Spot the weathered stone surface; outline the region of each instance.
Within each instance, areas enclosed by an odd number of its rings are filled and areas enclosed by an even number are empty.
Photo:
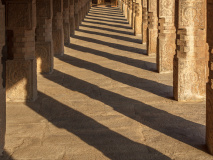
[[[142,8],[141,1],[137,0],[139,1],[136,0],[135,9],[135,22],[134,26],[135,24],[134,30],[134,34],[137,36],[141,36],[142,34]]]
[[[157,60],[157,69],[159,73],[173,72],[173,59],[175,54],[176,44],[176,39],[175,20],[175,0],[159,0],[159,4],[158,23],[158,33],[159,33],[158,37],[158,41]]]
[[[134,31],[135,27],[135,14],[136,10],[135,12],[136,5],[136,2],[134,0],[132,3],[132,15],[131,26]]]
[[[51,73],[53,70],[53,54],[54,56],[53,49],[52,31],[52,27],[53,7],[53,1],[51,0],[36,0],[36,9],[37,17],[36,36],[36,46],[35,50],[37,61],[37,72],[46,73]]]
[[[147,6],[148,4],[148,23],[147,40],[147,51],[148,55],[156,54],[157,50],[157,43],[158,31],[157,24],[158,20],[157,15],[157,0],[149,0]]]
[[[63,0],[63,21],[64,37],[64,44],[66,45],[70,44],[70,12],[69,14],[70,8],[69,9],[70,5],[70,0]]]
[[[205,24],[205,0],[179,0],[178,19],[178,26],[176,26],[177,30],[177,49],[174,62],[174,98],[179,101],[197,101],[204,100],[206,91],[205,87],[206,79],[206,42],[205,38],[206,33]]]
[[[142,3],[142,44],[146,44],[147,42],[147,32],[148,20],[147,22],[148,17],[147,4],[147,0],[143,0]]]
[[[79,0],[74,0],[74,10],[75,24],[75,29],[79,29],[79,23],[80,25],[79,18]]]
[[[5,7],[0,0],[0,35],[0,76],[1,74],[0,79],[0,157],[2,153],[5,144],[5,140],[6,122],[6,100],[5,83],[5,53],[3,53],[3,49],[5,45]]]
[[[36,0],[25,0],[21,1],[13,0],[7,0],[6,3],[6,19],[7,41],[7,45],[8,59],[7,64],[6,77],[7,83],[6,87],[7,91],[7,101],[18,101],[35,100],[37,96],[37,80],[36,71],[37,65],[36,67],[35,50],[35,39],[36,17]]]
[[[213,15],[213,1],[211,0],[207,0],[207,40],[209,47],[209,66],[208,64],[209,69],[209,73],[207,86],[206,105],[206,141],[208,149],[211,154],[213,154],[213,32],[212,27],[213,29],[213,23],[212,19]]]
[[[132,14],[132,10],[133,0],[128,0],[128,6],[127,10],[128,14],[127,15],[127,19],[130,25],[131,23],[132,25],[132,17],[133,19]]]
[[[64,39],[63,22],[63,0],[53,0],[53,23],[52,21],[53,29],[52,27],[53,31],[52,33],[53,39],[53,45],[54,51],[54,55],[63,55],[64,53]]]

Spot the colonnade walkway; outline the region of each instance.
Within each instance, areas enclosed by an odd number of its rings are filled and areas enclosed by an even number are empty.
[[[134,36],[133,31],[125,18],[121,13],[118,8],[102,7],[92,7],[92,8],[79,29],[71,39],[71,44],[65,47],[65,56],[55,57],[55,68],[53,73],[49,75],[46,74],[38,75],[38,98],[35,102],[21,103],[7,103],[7,123],[6,144],[5,149],[6,153],[3,159],[26,160],[101,160],[109,159],[118,160],[144,160],[191,159],[208,160],[213,159],[207,152],[205,146],[205,102],[189,103],[183,103],[177,102],[172,99],[173,86],[172,73],[166,74],[158,74],[156,71],[156,55],[146,56],[146,46],[141,44],[141,38]]]

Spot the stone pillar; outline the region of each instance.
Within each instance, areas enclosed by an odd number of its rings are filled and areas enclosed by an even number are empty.
[[[128,0],[128,12],[127,19],[130,25],[131,23],[132,25],[132,0]]]
[[[0,155],[1,157],[4,148],[5,140],[6,122],[6,99],[5,84],[5,80],[6,76],[5,75],[5,58],[3,55],[5,55],[5,53],[3,54],[3,49],[5,45],[5,7],[2,3],[2,1],[0,1],[0,37],[0,76],[1,74],[0,79],[0,115]]]
[[[128,0],[124,0],[124,15],[126,19],[127,17],[127,12],[128,4]]]
[[[14,102],[23,101],[32,101],[36,99],[37,95],[37,73],[36,69],[37,69],[36,63],[35,52],[35,39],[36,17],[36,0],[24,0],[20,1],[14,0],[6,0],[6,19],[7,41],[7,49],[8,57],[6,71],[6,79],[7,101],[16,101]]]
[[[82,14],[81,10],[82,0],[78,0],[78,16],[79,20],[78,21],[80,26],[82,19]]]
[[[79,14],[78,10],[79,6],[78,7],[79,3],[78,5],[79,0],[74,0],[74,10],[75,24],[75,29],[78,29],[79,27]]]
[[[53,0],[53,19],[52,23],[53,27],[53,31],[52,33],[53,39],[54,55],[63,55],[64,53],[64,39],[63,22],[63,0]]]
[[[139,0],[138,3],[135,4],[135,22],[134,26],[135,24],[134,30],[134,34],[137,36],[141,36],[142,34],[142,8],[141,1]]]
[[[206,79],[206,43],[205,36],[206,38],[205,21],[205,17],[206,19],[205,12],[205,0],[179,0],[178,18],[177,35],[177,51],[174,60],[174,78],[173,82],[174,90],[174,98],[179,101],[197,101],[204,100],[206,91],[205,87]]]
[[[69,10],[70,18],[70,35],[74,35],[75,31],[75,23],[74,10],[74,0],[70,0],[70,12]]]
[[[159,31],[157,32],[159,33],[158,37],[158,41],[157,46],[158,44],[157,51],[157,69],[159,73],[163,73],[172,72],[173,70],[173,62],[174,56],[176,52],[175,50],[176,48],[176,39],[175,20],[175,0],[159,0],[158,22],[159,23],[158,26]]]
[[[157,21],[158,23],[157,14],[157,0],[149,0],[148,3],[148,23],[147,40],[147,49],[148,55],[156,54],[157,50],[157,44],[158,30],[157,25],[158,25]]]
[[[143,0],[142,3],[143,1],[142,6],[142,44],[146,44],[147,40],[147,31],[148,21],[147,20],[148,16],[147,7],[147,0]]]
[[[69,9],[70,5],[70,0],[63,0],[63,22],[64,38],[64,44],[69,45],[70,43],[70,21],[69,23],[70,19]]]
[[[136,5],[135,0],[133,0],[132,5],[132,15],[131,20],[132,18],[131,22],[131,26],[134,31],[135,23],[135,7]]]
[[[37,19],[36,34],[36,49],[37,67],[37,72],[46,73],[51,73],[53,70],[53,50],[52,31],[52,25],[53,9],[53,5],[52,7],[53,1],[51,0],[36,0],[36,15]]]
[[[212,19],[213,15],[213,1],[211,0],[207,0],[207,40],[209,47],[209,74],[208,78],[209,80],[207,84],[206,101],[206,143],[210,154],[213,154],[213,31],[212,29],[213,23]]]

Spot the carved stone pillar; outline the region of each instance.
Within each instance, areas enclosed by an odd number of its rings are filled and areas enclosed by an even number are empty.
[[[205,12],[205,0],[179,0],[178,18],[177,35],[177,50],[174,61],[174,98],[179,101],[199,101],[205,99],[206,87],[205,88],[206,78],[206,43],[205,36],[206,38],[205,21],[205,17],[206,19]]]
[[[70,4],[70,0],[63,0],[63,22],[64,38],[64,44],[68,45],[69,43],[70,45],[70,20],[69,22],[70,18],[69,10]]]
[[[159,0],[159,7],[158,20],[159,18],[158,24],[159,22],[158,29],[159,29],[158,33],[159,33],[158,37],[158,41],[157,60],[157,69],[159,73],[163,73],[172,72],[173,70],[173,61],[175,53],[176,45],[176,39],[175,20],[175,0]]]
[[[63,22],[63,0],[53,0],[53,31],[52,33],[53,37],[54,54],[55,55],[63,55],[64,53],[64,39]]]
[[[70,35],[74,35],[75,31],[75,23],[74,10],[74,0],[70,0],[70,12],[69,10],[70,18],[69,16],[70,20]]]
[[[142,6],[142,44],[146,44],[147,40],[147,29],[148,23],[147,18],[148,20],[147,4],[147,0],[143,0],[142,3],[143,1]]]
[[[126,19],[127,17],[127,12],[128,4],[128,0],[124,0],[124,15]]]
[[[78,7],[79,3],[78,4],[79,0],[74,0],[74,10],[75,24],[75,29],[78,29],[79,27],[79,11],[78,13],[79,5]]]
[[[6,79],[5,72],[5,58],[3,55],[5,55],[5,53],[3,54],[3,49],[5,45],[5,7],[0,0],[0,35],[0,76],[0,100],[1,98],[0,103],[0,155],[2,155],[3,150],[5,142],[5,138],[6,124],[6,100],[5,83],[5,77]]]
[[[81,10],[82,0],[78,0],[78,12],[79,24],[80,26],[82,19],[82,14]]]
[[[36,69],[37,69],[36,63],[35,52],[35,39],[36,17],[36,0],[19,0],[21,1],[13,0],[6,0],[6,19],[7,41],[7,50],[8,56],[6,72],[6,79],[7,101],[24,101],[29,100],[31,101],[36,99],[37,95],[37,73]]]
[[[206,141],[208,149],[211,155],[212,153],[213,155],[213,32],[212,27],[213,29],[213,23],[212,19],[213,15],[213,1],[211,0],[207,0],[207,40],[209,47],[209,74],[208,78],[209,80],[207,84],[207,88],[206,103]]]
[[[135,22],[134,26],[135,24],[134,30],[134,34],[137,36],[141,36],[142,34],[142,8],[141,1],[137,1],[139,2],[135,4]]]
[[[147,47],[148,55],[155,54],[156,54],[157,50],[157,44],[158,30],[157,25],[158,25],[157,21],[158,23],[157,12],[157,0],[149,0],[148,3],[148,23],[147,40]]]
[[[128,12],[127,19],[130,25],[131,23],[132,25],[132,0],[128,0]]]
[[[36,0],[36,15],[37,19],[36,34],[36,48],[37,68],[37,72],[47,73],[51,73],[53,70],[53,50],[52,31],[52,25],[53,9],[53,5],[52,7],[53,1],[51,0]]]

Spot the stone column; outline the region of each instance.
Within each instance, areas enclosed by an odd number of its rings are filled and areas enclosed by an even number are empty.
[[[74,10],[74,0],[70,0],[70,12],[69,10],[70,18],[69,16],[70,20],[70,35],[74,35],[75,31],[75,23]]]
[[[36,69],[37,69],[36,63],[35,52],[35,39],[36,17],[36,0],[23,0],[19,1],[15,0],[6,0],[6,19],[7,41],[7,49],[8,57],[6,71],[6,79],[7,101],[16,101],[14,102],[23,101],[32,101],[36,99],[37,95],[37,73]]]
[[[79,27],[79,14],[78,10],[79,6],[78,7],[79,3],[78,5],[79,0],[74,0],[74,10],[75,24],[75,29],[78,29]]]
[[[136,5],[135,0],[133,0],[132,5],[132,15],[131,20],[132,18],[131,22],[131,26],[134,31],[135,23],[135,3]]]
[[[158,22],[159,23],[158,28],[159,29],[158,33],[159,33],[158,37],[157,60],[157,69],[159,73],[163,73],[172,72],[173,70],[173,62],[174,56],[176,52],[175,50],[176,48],[176,39],[175,20],[175,0],[159,0]]]
[[[130,25],[131,23],[132,25],[132,0],[128,0],[128,12],[127,19]]]
[[[128,4],[128,0],[124,0],[124,15],[126,19],[127,17],[127,12]]]
[[[147,18],[148,20],[147,4],[147,0],[143,0],[142,3],[143,1],[142,6],[142,44],[146,44],[147,40],[147,29],[148,23]]]
[[[207,0],[207,40],[209,47],[209,74],[208,78],[209,80],[207,84],[206,106],[206,143],[210,154],[213,154],[213,32],[212,27],[213,29],[213,23],[212,19],[213,15],[213,1],[211,0]]]
[[[69,45],[70,43],[70,21],[69,23],[70,19],[70,15],[69,10],[70,4],[70,0],[63,0],[63,22],[64,38],[64,43],[65,45]]]
[[[53,0],[53,21],[52,23],[53,27],[53,35],[52,33],[53,39],[54,55],[63,55],[64,53],[64,39],[63,22],[63,0]]]
[[[178,18],[177,35],[177,50],[174,61],[174,85],[173,83],[174,89],[174,98],[179,101],[197,101],[204,100],[206,91],[205,87],[206,79],[206,43],[205,36],[206,38],[205,21],[205,17],[206,19],[205,12],[205,0],[179,0]]]
[[[78,21],[80,26],[82,19],[82,14],[81,10],[82,0],[78,0],[78,16],[79,20]]]
[[[1,74],[0,79],[0,115],[0,155],[1,157],[4,148],[5,140],[6,122],[6,100],[5,83],[5,77],[6,79],[5,70],[5,56],[4,58],[5,53],[3,53],[3,49],[5,45],[5,7],[0,0],[0,35],[0,76]]]
[[[133,25],[135,25],[134,29],[134,33],[136,36],[140,36],[141,38],[142,32],[142,7],[141,2],[142,1],[138,0],[138,3],[135,4],[135,24]]]
[[[158,23],[157,25],[158,20],[157,15],[157,0],[149,0],[148,3],[148,23],[147,40],[147,49],[148,55],[156,54],[157,50],[157,45],[158,29],[157,27]]]
[[[52,7],[53,1],[51,0],[36,0],[36,15],[37,19],[36,34],[36,52],[37,64],[37,72],[46,73],[51,73],[53,70],[53,50],[52,31],[52,25],[53,9],[53,5]]]

